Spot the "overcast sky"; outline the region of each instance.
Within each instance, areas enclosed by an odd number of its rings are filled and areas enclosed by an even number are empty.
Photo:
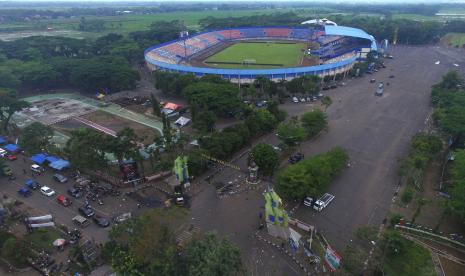
[[[298,1],[294,0],[255,0],[253,1],[235,0],[220,1],[216,0],[16,0],[0,0],[0,2],[82,2],[129,2],[153,2],[170,3],[178,1],[179,2],[244,2],[307,2],[312,2],[335,3],[374,3],[378,4],[387,3],[422,3],[426,4],[439,3],[465,3],[465,0],[344,0],[346,1],[340,0],[302,0]]]

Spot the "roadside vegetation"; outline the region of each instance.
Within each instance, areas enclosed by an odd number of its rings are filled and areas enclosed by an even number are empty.
[[[315,198],[322,195],[328,188],[331,181],[347,166],[348,156],[346,152],[341,148],[337,147],[327,152],[304,160],[303,160],[296,164],[290,165],[278,173],[276,188],[279,193],[288,198],[301,200],[308,196]]]
[[[184,226],[186,213],[183,209],[172,208],[167,211],[161,210],[150,210],[133,219],[113,228],[110,233],[110,242],[106,243],[103,250],[105,259],[111,263],[114,270],[122,275],[233,275],[239,275],[244,272],[239,250],[226,239],[220,239],[212,234],[194,234],[192,239],[181,246],[177,245],[176,236],[182,233],[176,231]]]
[[[447,167],[450,180],[450,184],[446,188],[452,198],[446,203],[446,210],[459,217],[463,223],[465,220],[465,175],[463,172],[463,167],[465,163],[465,150],[463,146],[465,139],[465,91],[464,87],[465,83],[464,79],[455,71],[451,71],[444,76],[441,82],[433,86],[432,99],[435,109],[433,117],[448,139],[449,153],[449,162]]]
[[[410,203],[413,199],[415,193],[423,190],[423,180],[428,163],[437,158],[442,149],[442,140],[437,136],[425,133],[421,133],[414,136],[411,141],[409,154],[401,164],[400,173],[402,183],[407,185],[406,186],[401,196],[401,201],[405,204]]]

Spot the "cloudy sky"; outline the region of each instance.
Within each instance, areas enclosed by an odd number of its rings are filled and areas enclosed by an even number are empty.
[[[336,3],[378,3],[376,4],[383,3],[422,3],[426,4],[439,3],[465,3],[465,0],[344,0],[346,1],[340,0],[288,0],[255,0],[253,1],[235,0],[220,1],[216,0],[0,0],[0,2],[25,2],[29,1],[38,2],[161,2],[170,3],[178,1],[181,2],[287,2],[285,1],[294,2],[313,2]]]

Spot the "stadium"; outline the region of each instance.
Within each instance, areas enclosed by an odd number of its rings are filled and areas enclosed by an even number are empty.
[[[274,81],[288,80],[305,75],[332,76],[345,73],[351,69],[355,63],[366,58],[368,53],[372,51],[377,51],[377,45],[374,37],[359,29],[349,27],[329,25],[302,28],[276,27],[259,27],[237,28],[209,31],[190,36],[182,34],[179,39],[151,47],[145,50],[145,60],[150,70],[162,70],[183,73],[189,73],[199,76],[211,74],[220,76],[236,83],[247,83],[252,81],[258,76],[264,76]]]

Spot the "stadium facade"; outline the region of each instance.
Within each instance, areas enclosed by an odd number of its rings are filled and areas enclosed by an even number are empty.
[[[236,28],[204,32],[151,47],[145,50],[144,54],[147,65],[151,70],[162,70],[181,73],[189,73],[199,76],[211,74],[220,76],[234,82],[245,83],[253,81],[258,76],[264,76],[274,81],[284,80],[290,80],[296,77],[307,75],[330,76],[346,72],[352,68],[357,61],[365,59],[368,53],[372,51],[377,51],[377,45],[374,37],[359,29],[341,26],[326,25],[322,26],[304,28],[274,27],[260,27]],[[205,67],[192,64],[192,60],[208,51],[213,51],[226,43],[245,41],[248,40],[260,40],[275,41],[280,40],[300,42],[316,42],[320,45],[318,49],[310,50],[312,55],[317,55],[320,59],[319,64],[311,66],[302,66],[289,68],[263,69],[231,69],[209,68],[205,63]]]

